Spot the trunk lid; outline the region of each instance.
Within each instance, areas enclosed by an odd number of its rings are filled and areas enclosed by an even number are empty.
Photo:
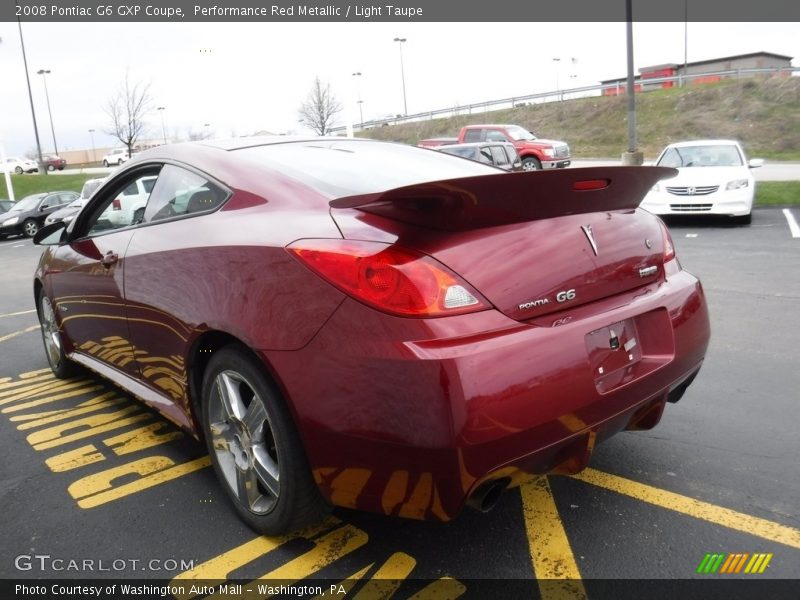
[[[656,180],[675,174],[673,169],[632,167],[579,169],[493,175],[415,185],[380,193],[332,200],[330,212],[346,239],[386,241],[427,253],[460,275],[499,310],[516,320],[526,320],[614,295],[658,280],[663,274],[664,242],[658,218],[635,208]]]

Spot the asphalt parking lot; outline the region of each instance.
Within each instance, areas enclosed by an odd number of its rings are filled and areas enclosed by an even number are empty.
[[[0,570],[2,578],[130,577],[183,583],[270,578],[298,586],[319,579],[340,584],[355,598],[487,598],[487,582],[505,589],[504,597],[581,598],[608,597],[602,580],[722,579],[734,581],[795,580],[800,572],[800,446],[798,408],[800,376],[797,345],[800,299],[800,238],[795,238],[781,209],[758,209],[750,226],[735,226],[723,220],[673,219],[669,223],[681,264],[703,280],[712,318],[712,340],[704,368],[679,404],[667,406],[661,425],[651,431],[621,433],[597,448],[589,469],[574,477],[550,476],[508,492],[491,513],[465,511],[454,523],[440,524],[374,516],[337,508],[326,522],[292,537],[257,537],[237,519],[217,484],[202,446],[112,386],[88,376],[63,383],[51,377],[42,348],[32,297],[31,276],[40,252],[28,239],[13,238],[0,243],[0,473],[2,496]],[[422,481],[409,483],[396,501],[431,492]],[[341,473],[347,485],[358,485],[358,473]],[[570,581],[552,588],[543,580],[565,577]],[[792,589],[788,584],[767,597],[780,597]],[[184,597],[204,597],[209,594],[185,592]],[[800,222],[800,208],[790,211]]]

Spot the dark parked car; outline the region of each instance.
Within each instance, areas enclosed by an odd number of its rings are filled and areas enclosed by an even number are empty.
[[[513,173],[426,149],[369,140],[335,139],[240,138],[234,140],[162,146],[142,153],[111,176],[68,227],[58,222],[40,231],[33,241],[47,246],[34,275],[33,289],[48,362],[57,377],[66,378],[81,364],[117,383],[205,441],[218,478],[239,515],[255,530],[273,535],[318,519],[330,504],[414,518],[453,519],[465,504],[487,511],[504,491],[534,474],[583,470],[597,442],[625,429],[650,429],[658,423],[666,403],[679,400],[702,365],[709,338],[709,321],[701,282],[680,267],[669,233],[661,220],[636,206],[656,181],[675,174],[673,169],[650,167],[595,168]],[[122,189],[156,176],[141,219],[114,225],[107,217]]]
[[[75,217],[86,204],[95,191],[102,185],[106,178],[94,178],[86,181],[83,186],[80,196],[74,201],[62,208],[51,213],[45,220],[45,226],[60,221],[68,223]]]
[[[36,234],[43,225],[47,216],[51,213],[65,206],[79,197],[78,193],[71,191],[57,191],[30,195],[15,203],[11,209],[0,217],[0,240],[8,236],[21,234],[30,237]]]
[[[436,150],[464,158],[493,165],[508,171],[522,171],[522,163],[513,144],[500,142],[484,142],[482,143],[471,143],[447,145],[437,147]]]
[[[46,154],[42,156],[44,166],[48,171],[63,170],[67,164],[66,160],[55,155],[50,155]]]

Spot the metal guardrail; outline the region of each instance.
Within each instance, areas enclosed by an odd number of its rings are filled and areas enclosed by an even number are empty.
[[[544,103],[563,100],[568,97],[578,97],[601,96],[607,90],[613,90],[617,93],[625,93],[625,83],[603,84],[564,89],[492,100],[421,112],[410,115],[399,115],[352,124],[355,132],[375,127],[427,120],[437,117],[454,116],[476,112],[488,112],[489,108],[514,107],[531,103]],[[646,87],[672,82],[679,86],[696,79],[704,79],[709,77],[734,78],[768,74],[789,74],[800,73],[800,67],[774,67],[772,68],[753,68],[726,70],[658,78],[638,79],[635,83]],[[346,130],[346,126],[338,126],[330,129],[331,133],[338,133]]]

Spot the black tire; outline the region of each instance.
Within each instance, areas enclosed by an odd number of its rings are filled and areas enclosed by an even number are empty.
[[[103,161],[103,166],[107,168],[108,166],[109,168],[109,164],[107,160],[105,158]]]
[[[736,223],[740,225],[750,225],[752,221],[752,213],[747,215],[736,217],[734,217]]]
[[[22,229],[25,237],[32,237],[38,232],[40,228],[40,224],[36,220],[32,219],[27,219],[23,224]]]
[[[21,167],[17,166],[14,170],[15,174],[21,174],[23,173],[23,169]]]
[[[329,509],[315,483],[292,418],[279,392],[265,374],[264,367],[243,347],[232,345],[215,352],[204,373],[202,389],[202,423],[205,439],[215,472],[222,486],[242,520],[256,532],[267,535],[277,535],[304,527],[320,519]]]
[[[120,158],[117,163],[118,166],[122,165],[123,161],[123,160],[124,159]]]
[[[40,323],[43,342],[49,365],[55,376],[60,379],[68,379],[80,371],[78,365],[67,358],[64,352],[62,337],[55,319],[55,312],[49,299],[42,288],[39,293],[37,304],[37,311]]]
[[[56,167],[53,165],[51,164],[47,166],[47,170],[51,172],[54,171],[55,171]]]
[[[522,171],[528,171],[541,170],[542,166],[540,161],[534,157],[527,157],[522,160]]]

